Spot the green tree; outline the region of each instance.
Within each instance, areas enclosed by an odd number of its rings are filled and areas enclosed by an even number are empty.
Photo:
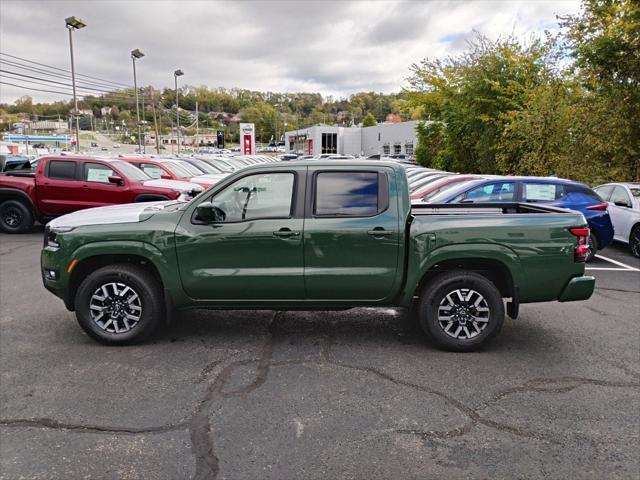
[[[362,121],[362,126],[364,127],[368,127],[377,125],[377,121],[375,117],[371,112],[367,112]]]

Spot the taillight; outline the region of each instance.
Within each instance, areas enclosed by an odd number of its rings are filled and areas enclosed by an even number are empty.
[[[589,250],[588,239],[590,235],[590,228],[581,227],[579,228],[571,228],[569,229],[572,234],[578,237],[578,243],[574,251],[574,261],[582,263],[586,262],[589,255]]]
[[[589,210],[603,211],[608,209],[608,204],[606,203],[600,203],[602,204],[598,204],[586,207]]]

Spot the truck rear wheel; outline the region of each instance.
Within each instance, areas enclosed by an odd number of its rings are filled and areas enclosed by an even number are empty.
[[[23,233],[31,229],[34,223],[34,217],[30,207],[18,200],[5,200],[0,205],[0,230],[6,233]]]
[[[114,265],[101,268],[87,276],[80,285],[75,296],[75,308],[77,320],[84,331],[94,339],[101,343],[111,345],[123,345],[137,343],[145,339],[154,332],[161,322],[164,314],[164,305],[160,285],[150,273],[140,268],[129,265]]]
[[[439,346],[447,350],[460,352],[473,351],[485,344],[499,332],[504,322],[504,306],[501,295],[495,285],[482,275],[466,271],[456,271],[442,274],[436,277],[424,287],[420,300],[419,318],[422,328]]]

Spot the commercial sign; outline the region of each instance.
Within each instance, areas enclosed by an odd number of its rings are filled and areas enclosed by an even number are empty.
[[[239,127],[240,129],[240,136],[241,150],[244,155],[255,155],[255,127],[253,123],[240,123]]]

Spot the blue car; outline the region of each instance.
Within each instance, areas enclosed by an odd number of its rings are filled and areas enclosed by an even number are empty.
[[[579,211],[584,215],[589,225],[591,233],[589,240],[589,256],[587,261],[591,260],[596,255],[597,251],[604,248],[612,242],[614,235],[614,229],[607,209],[609,205],[601,199],[596,192],[586,185],[569,180],[545,177],[499,177],[465,182],[457,187],[446,190],[430,199],[428,203],[473,203],[496,202],[513,202],[542,203],[553,206]]]

